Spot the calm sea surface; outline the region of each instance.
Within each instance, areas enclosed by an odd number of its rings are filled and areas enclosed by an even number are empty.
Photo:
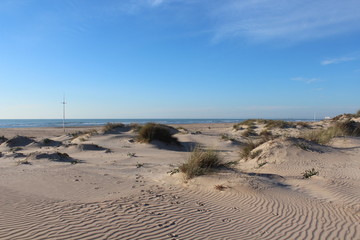
[[[246,119],[67,119],[64,126],[71,127],[101,126],[109,122],[114,123],[125,123],[123,124],[135,123],[144,124],[142,123],[152,122],[166,124],[180,124],[203,123],[233,123],[240,122]],[[0,119],[0,128],[19,128],[42,127],[62,127],[63,122],[62,119],[4,119]],[[281,119],[288,121],[312,121],[309,119]]]

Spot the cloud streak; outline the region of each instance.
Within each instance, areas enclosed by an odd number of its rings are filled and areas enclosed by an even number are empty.
[[[346,0],[342,1],[332,0],[321,0],[313,1],[308,0],[300,1],[278,0],[247,0],[243,1],[227,0],[220,9],[213,9],[213,16],[217,19],[218,23],[216,27],[216,38],[220,39],[232,37],[246,37],[258,41],[263,41],[275,39],[285,39],[295,41],[299,41],[324,37],[350,31],[356,31],[360,30],[360,14],[360,3],[355,0]]]
[[[323,60],[321,63],[321,65],[339,64],[340,63],[344,62],[353,61],[357,59],[354,57],[342,57],[340,58],[336,58]]]
[[[318,78],[307,78],[299,77],[295,77],[290,79],[293,81],[297,81],[302,82],[309,84],[316,82],[322,81]]]

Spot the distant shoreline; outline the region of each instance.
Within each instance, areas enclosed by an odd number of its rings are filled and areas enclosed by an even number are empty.
[[[237,119],[67,119],[65,123],[65,128],[78,127],[83,127],[85,128],[102,126],[109,122],[116,123],[122,123],[126,124],[135,123],[142,124],[152,122],[170,125],[175,124],[202,124],[225,123],[237,123],[247,119],[242,119]],[[48,127],[55,128],[62,128],[63,124],[62,119],[0,119],[0,129],[9,128],[44,128]],[[312,119],[273,119],[273,120],[296,121],[315,121]]]

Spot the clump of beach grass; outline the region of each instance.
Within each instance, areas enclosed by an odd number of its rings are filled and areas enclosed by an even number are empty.
[[[295,126],[295,124],[293,123],[281,120],[270,120],[266,119],[268,120],[262,120],[263,123],[265,123],[265,127],[268,129],[279,128],[283,129],[284,128],[294,128]]]
[[[247,128],[244,132],[243,131],[241,135],[244,137],[248,137],[255,136],[257,135],[255,131],[251,128]]]
[[[219,167],[223,166],[222,160],[218,153],[214,150],[210,149],[203,149],[199,147],[196,147],[190,154],[190,155],[187,161],[180,166],[179,167],[180,172],[184,173],[187,179],[190,179],[194,177],[206,174],[210,172]]]
[[[319,172],[317,171],[313,168],[311,169],[305,170],[304,174],[303,172],[302,174],[304,179],[306,179],[310,178],[315,175],[319,175]]]
[[[171,131],[171,127],[165,125],[153,123],[148,123],[143,126],[142,126],[138,132],[138,135],[137,140],[140,142],[150,143],[155,140],[157,140],[166,143],[174,143],[178,144],[178,142],[177,138],[173,137],[173,133]]]
[[[104,125],[102,129],[104,133],[109,133],[115,131],[117,129],[126,127],[125,126],[125,124],[121,123],[109,123],[111,122],[107,123],[108,124]]]
[[[341,122],[337,122],[328,128],[326,129],[313,131],[303,136],[306,140],[312,141],[319,144],[328,144],[332,139],[336,137],[340,137],[351,136],[356,137],[360,136],[360,124],[356,122],[348,120],[347,121]]]
[[[261,140],[256,142],[252,141],[248,141],[245,146],[241,149],[240,156],[241,158],[246,160],[250,158],[252,159],[260,155],[262,151],[263,150],[260,150],[253,152],[252,151],[259,146],[265,142],[262,140]]]

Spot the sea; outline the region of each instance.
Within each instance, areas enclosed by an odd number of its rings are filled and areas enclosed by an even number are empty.
[[[142,124],[150,122],[156,123],[167,124],[183,124],[206,123],[233,123],[240,122],[247,119],[66,119],[65,122],[65,127],[81,127],[98,126],[102,126],[108,123],[121,123],[126,124],[135,123]],[[0,119],[0,128],[21,128],[44,127],[63,127],[63,119]],[[297,121],[314,121],[314,119],[274,119],[274,120]]]

